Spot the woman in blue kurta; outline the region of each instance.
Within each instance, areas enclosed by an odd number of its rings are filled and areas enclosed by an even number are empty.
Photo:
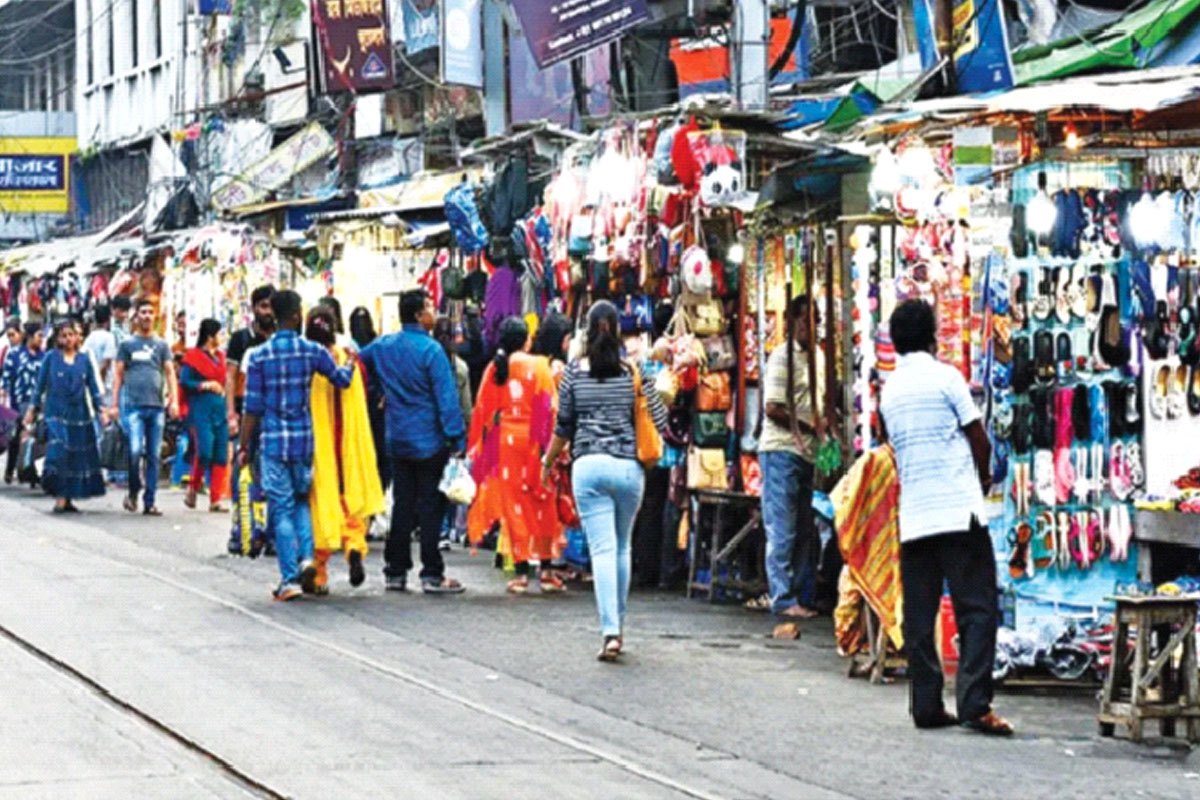
[[[89,355],[80,351],[81,333],[75,322],[65,322],[56,327],[55,338],[57,348],[49,352],[42,363],[35,392],[27,418],[30,423],[39,411],[43,412],[48,440],[42,484],[46,492],[58,499],[53,513],[77,512],[71,500],[102,496],[105,490],[101,469],[95,416],[98,410],[102,420],[106,418],[95,370]]]
[[[187,396],[187,422],[190,436],[193,443],[199,468],[194,473],[184,503],[190,508],[195,508],[198,483],[197,477],[212,473],[209,482],[210,511],[217,512],[226,510],[219,505],[228,462],[229,432],[224,392],[226,369],[225,356],[220,347],[220,323],[213,319],[206,319],[201,322],[196,346],[185,353],[179,382]]]

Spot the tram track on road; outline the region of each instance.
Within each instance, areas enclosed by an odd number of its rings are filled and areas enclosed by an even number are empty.
[[[87,689],[103,704],[141,723],[155,733],[185,750],[190,756],[199,757],[219,775],[249,796],[263,800],[288,800],[288,796],[251,775],[228,760],[130,701],[119,696],[97,680],[0,623],[0,635],[19,649],[52,671]]]
[[[452,688],[334,642],[327,641],[279,621],[246,605],[123,559],[84,548],[60,538],[52,545],[94,560],[102,560],[240,615],[297,643],[338,657],[389,679],[403,683],[503,724],[554,743],[681,795],[699,800],[721,800],[721,795],[674,778],[601,745],[508,712],[472,698]],[[0,621],[0,634],[51,667],[85,686],[107,703],[135,717],[196,755],[203,756],[231,780],[253,796],[273,800],[290,797],[138,705],[134,700],[120,696],[95,678],[17,633]]]

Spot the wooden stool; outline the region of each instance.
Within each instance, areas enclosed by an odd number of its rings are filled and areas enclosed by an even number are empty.
[[[1126,725],[1133,741],[1143,740],[1143,720],[1159,719],[1161,735],[1174,737],[1176,720],[1186,721],[1188,741],[1200,742],[1200,675],[1198,671],[1196,635],[1197,605],[1200,595],[1184,595],[1176,597],[1109,597],[1116,603],[1115,626],[1111,665],[1103,691],[1098,719],[1101,736],[1113,736],[1117,722]],[[1136,627],[1136,643],[1131,657],[1127,640],[1131,625]],[[1157,643],[1152,643],[1152,634],[1156,635]],[[1178,650],[1179,658],[1176,664],[1174,656]]]
[[[759,497],[747,494],[718,490],[699,489],[691,491],[694,512],[692,516],[689,562],[689,574],[686,596],[690,598],[696,591],[707,592],[709,602],[716,602],[717,589],[731,589],[752,597],[766,590],[765,574],[758,579],[746,581],[719,577],[722,567],[730,564],[734,556],[745,541],[752,536],[759,551],[765,547],[765,536],[762,531],[762,515]],[[748,521],[732,535],[726,527],[726,511],[740,508],[748,514]],[[697,573],[706,550],[708,555],[707,563],[710,578],[706,581],[697,580]],[[705,526],[702,521],[706,510],[711,516],[711,525]],[[760,551],[755,562],[762,565],[764,555]]]

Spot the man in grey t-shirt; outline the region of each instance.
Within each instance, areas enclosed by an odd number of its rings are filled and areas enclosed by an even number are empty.
[[[126,511],[136,511],[143,482],[142,457],[146,459],[144,478],[143,514],[160,517],[161,512],[155,504],[161,450],[166,411],[173,417],[178,417],[178,389],[174,365],[169,348],[164,341],[152,335],[155,313],[153,303],[141,299],[136,305],[134,317],[134,333],[118,345],[111,407],[114,414],[123,409],[123,425],[129,437],[130,464],[129,493],[124,502]]]

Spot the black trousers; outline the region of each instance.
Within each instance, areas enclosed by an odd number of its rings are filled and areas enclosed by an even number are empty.
[[[20,448],[21,425],[18,423],[15,430],[8,444],[6,455],[5,478],[15,476],[19,458]]]
[[[959,661],[956,681],[957,713],[961,721],[975,720],[990,711],[993,695],[992,671],[995,653],[998,616],[996,571],[990,538],[986,529],[973,520],[969,531],[940,534],[902,544],[901,573],[904,596],[904,633],[910,681],[910,712],[917,725],[935,720],[944,710],[942,697],[943,677],[935,646],[935,623],[939,610],[944,582],[948,583],[959,635]]]
[[[646,471],[642,504],[635,522],[632,540],[632,570],[634,583],[640,587],[653,587],[660,583],[665,551],[665,514],[670,478],[670,470],[656,467]],[[674,531],[671,537],[671,549],[674,550]]]
[[[411,544],[412,534],[416,532],[420,543],[421,579],[440,582],[445,572],[444,561],[438,545],[448,500],[437,488],[449,457],[449,450],[444,450],[430,459],[416,460],[396,458],[391,460],[394,503],[389,534],[385,549],[385,575],[389,577],[403,577],[413,566]]]

